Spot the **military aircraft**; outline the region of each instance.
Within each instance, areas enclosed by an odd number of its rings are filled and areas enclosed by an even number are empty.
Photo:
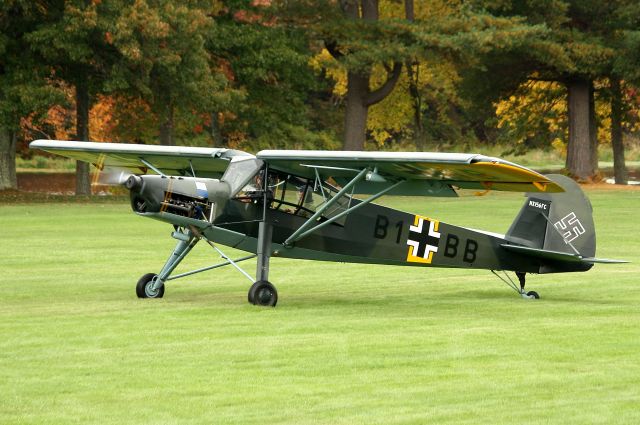
[[[591,204],[574,180],[561,175],[544,175],[502,159],[473,154],[451,153],[264,150],[254,155],[231,149],[158,146],[131,144],[36,140],[29,147],[92,163],[100,170],[120,169],[118,181],[130,191],[131,207],[136,214],[172,224],[176,246],[159,273],[144,274],[136,284],[136,293],[139,298],[162,298],[168,281],[228,265],[236,268],[252,282],[247,296],[250,303],[261,306],[275,306],[278,299],[276,287],[268,281],[270,257],[278,257],[330,261],[428,267],[452,267],[490,270],[524,298],[540,298],[536,291],[525,291],[526,273],[586,272],[596,263],[614,263],[622,261],[595,258],[596,239]],[[526,192],[525,203],[505,235],[451,225],[434,218],[404,212],[372,203],[383,195],[455,197],[459,189]],[[210,245],[224,259],[222,263],[175,275],[171,274],[200,240]],[[251,254],[235,259],[228,257],[218,245],[233,247]],[[257,257],[255,279],[237,263]],[[519,284],[510,278],[506,271],[514,271]]]

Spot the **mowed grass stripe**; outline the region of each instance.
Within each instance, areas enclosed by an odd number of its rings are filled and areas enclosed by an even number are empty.
[[[126,204],[73,205],[49,204],[0,206],[0,337],[0,423],[40,424],[97,423],[163,424],[168,423],[292,424],[557,423],[637,423],[640,419],[640,299],[637,282],[639,241],[633,213],[640,207],[638,192],[590,191],[598,233],[598,256],[634,260],[634,264],[596,267],[588,273],[530,276],[527,284],[544,298],[535,302],[523,301],[486,271],[409,268],[273,259],[271,277],[281,297],[277,309],[258,309],[245,302],[249,282],[231,267],[170,282],[163,300],[137,300],[133,288],[141,274],[159,270],[173,246],[169,226],[134,216]],[[524,200],[518,195],[493,193],[481,198],[445,199],[388,198],[388,205],[457,224],[504,233]],[[211,264],[217,260],[209,248],[199,245],[181,269]]]

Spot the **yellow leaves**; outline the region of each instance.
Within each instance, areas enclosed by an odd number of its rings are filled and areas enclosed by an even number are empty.
[[[404,70],[395,88],[383,101],[370,107],[367,123],[367,128],[378,146],[382,146],[386,142],[395,138],[401,133],[407,134],[412,121],[413,113],[411,99],[408,93],[408,77],[405,70]],[[383,66],[376,66],[373,70],[371,80],[372,90],[384,83],[387,77],[387,73]]]
[[[411,101],[408,95],[406,72],[401,78],[396,87],[383,101],[369,108],[367,128],[377,144],[382,145],[396,134],[403,132],[411,122],[412,116]],[[322,71],[334,81],[333,95],[343,99],[347,92],[347,72],[331,55],[328,50],[324,49],[310,60],[309,65],[319,73]],[[370,81],[372,90],[383,84],[387,77],[387,73],[383,66],[377,66],[373,68]]]
[[[334,82],[333,94],[339,97],[345,96],[347,91],[347,75],[346,71],[331,55],[326,49],[322,49],[319,53],[312,57],[309,62],[309,66],[319,74],[324,71],[328,77],[330,77]]]
[[[551,145],[555,151],[559,153],[563,156],[567,155],[566,154],[566,142],[562,139],[558,138],[554,138],[551,143]]]
[[[414,3],[414,12],[416,20],[423,20],[436,19],[445,16],[450,16],[458,11],[462,2],[461,0],[416,0]],[[405,19],[405,14],[404,5],[400,2],[396,0],[381,0],[379,8],[381,18]]]
[[[551,133],[562,132],[565,127],[566,116],[567,112],[564,97],[564,87],[557,82],[533,81],[525,83],[519,87],[515,95],[494,104],[496,116],[498,120],[497,127],[507,129],[520,129],[518,139],[514,142],[521,143],[527,139],[534,138],[541,122]]]
[[[545,145],[550,142],[552,147],[561,154],[566,153],[566,144],[568,137],[568,117],[566,88],[561,83],[536,81],[526,83],[520,86],[515,95],[494,104],[497,118],[497,127],[503,129],[512,143],[525,143],[536,139],[539,145]],[[596,90],[595,95],[595,108],[597,127],[597,139],[599,144],[609,144],[611,140],[611,105],[606,93],[608,82],[604,80],[595,80],[594,85]],[[626,120],[627,130],[631,132],[629,121]],[[626,119],[634,122],[633,118],[627,115]]]

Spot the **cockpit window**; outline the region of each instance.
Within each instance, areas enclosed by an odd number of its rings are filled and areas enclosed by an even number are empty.
[[[264,195],[263,174],[261,170],[249,180],[236,194],[235,198],[246,202],[250,202],[254,200],[262,199]]]
[[[316,210],[335,196],[338,190],[324,182],[321,184],[317,181],[296,176],[276,173],[269,173],[269,180],[268,189],[272,194],[272,200],[269,208],[304,217],[309,217],[314,214]],[[326,218],[330,218],[347,209],[350,202],[350,197],[342,197],[321,215]],[[339,224],[344,224],[344,217],[335,222]]]
[[[256,177],[261,175],[260,171],[263,165],[262,161],[249,156],[247,157],[234,157],[231,161],[221,180],[227,182],[229,185],[232,196],[237,194],[242,191],[246,187],[252,184]]]
[[[236,200],[248,203],[260,203],[264,198],[266,189],[266,196],[269,208],[302,217],[311,217],[320,207],[331,199],[337,194],[338,190],[328,183],[302,177],[272,171],[268,172],[268,180],[265,185],[262,170],[249,180],[235,195]],[[343,196],[323,212],[322,216],[325,220],[335,216],[349,208],[351,200],[350,196]],[[344,225],[345,216],[335,221],[336,224]]]

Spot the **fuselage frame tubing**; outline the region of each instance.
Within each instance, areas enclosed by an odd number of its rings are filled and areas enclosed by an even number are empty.
[[[322,216],[323,212],[333,205],[359,181],[363,178],[368,170],[367,168],[363,168],[359,173],[336,194],[329,201],[324,204],[310,217],[292,234],[283,243],[284,247],[289,246],[297,240],[298,240],[300,235],[310,228],[316,220]]]

